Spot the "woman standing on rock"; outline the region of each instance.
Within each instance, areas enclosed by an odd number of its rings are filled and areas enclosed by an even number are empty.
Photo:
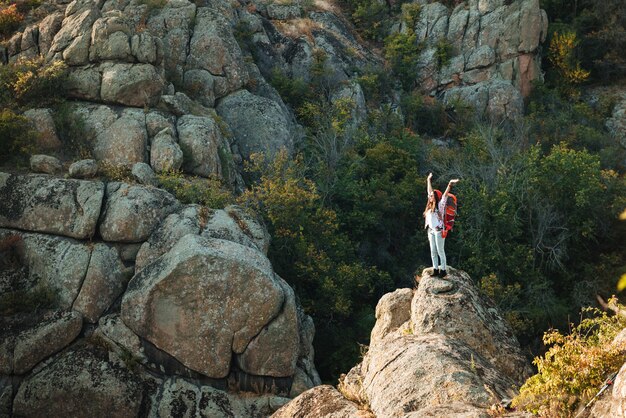
[[[452,185],[458,182],[458,178],[450,180],[444,193],[439,197],[440,192],[435,193],[431,184],[432,173],[428,173],[427,182],[428,201],[423,214],[425,220],[425,227],[427,230],[433,268],[433,275],[442,277],[446,276],[447,272],[446,258],[444,248],[445,243],[444,224],[444,215],[446,212],[446,205]]]

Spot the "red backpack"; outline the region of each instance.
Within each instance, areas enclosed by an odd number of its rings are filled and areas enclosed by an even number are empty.
[[[444,217],[443,221],[444,225],[444,228],[442,232],[442,237],[446,239],[448,232],[452,230],[454,225],[457,208],[457,200],[455,195],[448,193]],[[434,192],[437,196],[438,202],[442,196],[442,192],[436,189],[435,188]]]

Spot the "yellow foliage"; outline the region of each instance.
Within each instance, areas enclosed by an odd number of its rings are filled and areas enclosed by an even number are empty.
[[[12,4],[5,7],[0,5],[0,37],[9,35],[15,30],[24,19],[24,15],[19,12],[16,4]]]
[[[551,63],[559,73],[565,82],[570,85],[580,84],[589,78],[590,72],[585,70],[580,67],[580,62],[575,60],[574,53],[577,43],[576,34],[572,32],[557,33],[555,32],[549,47],[548,58]]]
[[[513,406],[527,410],[542,417],[556,417],[569,418],[578,407],[591,399],[602,385],[607,376],[619,369],[626,359],[625,353],[612,343],[614,338],[626,325],[626,320],[618,315],[611,316],[596,309],[587,308],[585,312],[591,312],[593,316],[585,319],[567,335],[562,334],[557,330],[550,330],[544,334],[543,340],[550,348],[543,358],[537,357],[534,362],[538,369],[538,373],[530,378],[522,387],[519,394],[513,401]],[[614,299],[609,303],[617,303]],[[625,307],[620,305],[621,310]]]

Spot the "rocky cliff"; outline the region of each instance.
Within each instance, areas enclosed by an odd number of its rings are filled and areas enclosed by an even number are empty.
[[[293,396],[320,383],[313,361],[313,321],[299,309],[293,290],[274,272],[266,255],[270,237],[261,222],[234,205],[217,211],[196,205],[182,205],[168,193],[157,188],[121,183],[65,179],[41,175],[14,175],[0,172],[0,236],[1,247],[0,290],[2,301],[0,356],[1,416],[266,416]],[[258,395],[241,397],[239,391],[253,392]]]
[[[365,110],[363,92],[356,79],[356,69],[383,67],[382,58],[360,42],[338,8],[325,2],[309,3],[201,1],[75,0],[70,3],[60,0],[42,4],[30,22],[0,46],[0,63],[39,58],[49,62],[61,61],[69,66],[68,95],[75,100],[73,111],[83,117],[93,156],[97,161],[128,165],[148,162],[156,172],[182,168],[186,173],[223,178],[234,187],[243,188],[236,166],[255,152],[274,153],[283,147],[291,152],[304,135],[291,110],[267,81],[275,74],[310,81],[313,67],[323,55],[328,96],[333,100],[349,96],[362,114]],[[469,0],[450,8],[438,2],[417,1],[422,6],[413,28],[398,24],[395,31],[413,30],[422,51],[414,75],[420,90],[449,102],[459,99],[474,105],[479,112],[512,117],[522,114],[522,97],[529,93],[532,81],[541,77],[537,55],[547,30],[547,19],[537,0],[509,1]],[[44,143],[51,153],[57,151],[61,143],[56,139],[49,109],[28,112],[27,116],[49,137]],[[437,45],[443,41],[449,46],[444,62],[437,55]]]
[[[446,102],[460,99],[472,104],[480,112],[499,116],[516,117],[522,114],[523,108],[522,98],[530,93],[533,81],[542,79],[538,50],[547,37],[548,19],[545,11],[540,9],[538,0],[522,1],[509,1],[499,0],[491,1],[477,0],[458,3],[452,10],[440,2],[416,1],[423,5],[413,28],[418,39],[426,46],[421,53],[416,71],[419,89],[431,94],[441,94]],[[444,63],[438,61],[437,55],[443,41],[449,50]],[[400,30],[408,30],[404,22]]]
[[[180,170],[187,174],[220,179],[234,190],[243,190],[242,162],[258,151],[270,156],[283,149],[293,153],[304,135],[292,111],[268,81],[276,73],[310,82],[313,68],[323,55],[329,100],[352,98],[361,117],[366,114],[365,99],[355,69],[384,67],[383,59],[360,40],[337,7],[327,2],[140,0],[56,0],[43,3],[18,32],[0,46],[0,63],[9,64],[26,58],[67,64],[69,75],[67,86],[72,112],[81,118],[92,160],[61,162],[43,155],[31,159],[32,170],[54,175],[0,173],[0,292],[4,299],[0,348],[0,416],[267,416],[298,395],[275,416],[486,416],[488,408],[510,397],[528,374],[528,367],[511,332],[497,312],[477,292],[466,273],[455,271],[444,280],[424,274],[417,290],[402,289],[385,296],[380,302],[368,354],[341,382],[342,393],[321,384],[314,365],[314,321],[300,310],[293,290],[274,271],[266,256],[270,238],[262,223],[236,205],[218,209],[183,204],[167,192],[154,187],[154,174]],[[422,49],[414,75],[421,92],[453,104],[458,98],[473,105],[479,112],[508,117],[519,116],[533,80],[542,78],[537,55],[546,36],[547,19],[537,0],[468,0],[449,7],[440,2],[419,1],[422,8],[412,28],[401,22],[392,31],[413,30]],[[40,133],[40,151],[62,158],[64,149],[54,124],[55,109],[32,109],[23,113]],[[132,168],[140,184],[100,181],[96,173],[104,163]],[[436,55],[442,39],[451,47],[444,63]],[[614,129],[622,132],[623,106],[615,111]]]
[[[273,417],[281,418],[301,416],[334,417],[353,417],[373,415],[380,417],[488,417],[491,409],[509,401],[531,372],[530,365],[523,355],[510,328],[490,302],[480,295],[467,274],[454,268],[444,279],[431,276],[428,268],[423,273],[416,289],[399,289],[382,297],[376,308],[376,325],[372,331],[369,349],[361,362],[342,378],[339,387],[341,393],[328,386],[312,389],[304,393],[275,413]]]

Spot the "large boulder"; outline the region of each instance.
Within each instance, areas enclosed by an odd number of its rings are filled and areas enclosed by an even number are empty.
[[[45,234],[28,233],[12,230],[0,229],[0,239],[12,236],[17,236],[20,242],[19,246],[28,275],[22,284],[16,283],[11,290],[19,290],[39,292],[49,295],[52,300],[60,309],[69,309],[79,293],[84,277],[89,265],[91,251],[88,245],[72,239]]]
[[[136,270],[139,271],[156,260],[167,252],[184,236],[190,234],[199,234],[201,230],[201,225],[205,223],[211,214],[209,210],[198,205],[188,205],[177,212],[167,216],[145,243],[143,243],[137,255],[135,263]]]
[[[114,64],[105,64],[102,68],[102,79],[100,95],[102,101],[136,107],[144,107],[153,106],[157,104],[165,86],[165,80],[158,70],[153,66],[149,64],[135,64],[118,63]]]
[[[413,298],[413,293],[412,289],[405,289],[401,289],[385,294],[379,301],[376,308],[376,322],[371,334],[371,344],[375,344],[384,339],[387,335],[401,327],[401,326],[411,319],[411,302]]]
[[[18,332],[3,336],[8,347],[12,348],[8,354],[12,357],[9,362],[13,369],[6,374],[13,374],[22,375],[28,372],[41,361],[68,346],[79,334],[82,328],[82,319],[79,313],[73,312],[62,312],[56,311],[46,316],[36,323],[23,329]]]
[[[205,70],[214,77],[214,95],[219,98],[239,89],[245,85],[248,79],[248,75],[241,51],[235,38],[229,21],[224,10],[212,3],[209,7],[199,7],[195,19],[195,27],[189,45],[189,54],[187,58],[186,65],[189,70],[198,69]]]
[[[347,398],[359,403],[367,403],[377,416],[396,417],[404,416],[419,417],[435,416],[453,405],[450,416],[485,416],[490,406],[515,396],[514,388],[522,384],[531,371],[509,327],[490,302],[480,295],[466,273],[451,268],[445,279],[431,276],[426,269],[422,275],[417,290],[400,289],[383,297],[378,304],[376,314],[377,322],[372,332],[371,344],[363,362],[356,366],[342,379],[341,388]]]
[[[456,270],[444,279],[434,277],[428,274],[423,275],[411,303],[411,330],[414,335],[441,334],[459,341],[476,351],[492,365],[519,384],[523,383],[531,374],[531,370],[526,359],[522,354],[517,340],[508,324],[493,305],[481,295],[466,272]]]
[[[85,319],[89,322],[93,323],[97,322],[101,315],[123,292],[132,273],[132,269],[126,269],[120,258],[119,254],[116,248],[105,244],[99,243],[94,245],[91,254],[89,265],[79,293],[73,304],[73,310],[82,313]]]
[[[33,127],[38,133],[35,146],[38,151],[56,151],[61,148],[62,144],[57,134],[56,129],[52,115],[52,110],[45,108],[43,109],[31,109],[25,112],[24,115],[31,123]]]
[[[183,153],[173,133],[171,128],[164,128],[151,140],[150,159],[150,164],[155,172],[159,173],[175,171],[179,170],[183,162]]]
[[[143,110],[126,108],[120,109],[109,106],[84,103],[76,106],[72,109],[84,122],[87,136],[94,142],[91,144],[95,160],[104,161],[114,165],[123,165],[129,168],[136,162],[145,162],[147,154],[148,136],[146,124],[146,116]]]
[[[523,116],[523,98],[519,90],[509,82],[499,79],[492,80],[485,80],[473,85],[452,88],[446,91],[444,95],[444,101],[449,105],[458,100],[465,103],[473,106],[478,114],[483,116],[488,115],[498,118],[505,118],[514,119]]]
[[[151,234],[157,225],[167,216],[180,208],[180,203],[169,193],[160,189],[114,182],[107,184],[106,195],[106,202],[99,228],[100,234],[105,241],[118,242],[140,242],[146,240]]]
[[[89,238],[94,235],[104,193],[104,185],[100,182],[92,182],[77,180],[56,179],[41,175],[14,175],[0,172],[0,227],[17,228],[22,230],[43,232],[83,239]]]
[[[92,26],[91,43],[89,55],[90,61],[95,62],[106,60],[132,62],[133,57],[131,53],[130,40],[131,29],[129,23],[121,14],[111,12],[108,16],[97,19]]]
[[[299,334],[295,294],[289,285],[281,279],[277,278],[285,296],[285,301],[282,310],[276,318],[263,328],[261,332],[250,341],[244,352],[236,356],[237,363],[244,372],[265,376],[286,377],[294,375],[299,351]]]
[[[207,385],[197,385],[180,378],[170,378],[164,382],[160,391],[161,396],[150,416],[171,417],[185,416],[186,417],[265,417],[270,415],[290,399],[272,395],[250,396],[241,396],[216,389]]]
[[[258,251],[232,242],[218,239],[208,239],[194,235],[186,235],[167,253],[135,275],[129,284],[122,303],[122,319],[135,333],[176,358],[187,367],[210,377],[223,378],[229,374],[232,352],[242,354],[252,339],[279,314],[284,303],[285,295],[271,268],[269,260]]]
[[[185,115],[178,119],[177,126],[180,147],[182,148],[184,156],[183,161],[184,171],[206,177],[213,176],[220,178],[223,171],[221,154],[229,153],[229,147],[215,119],[211,117],[206,117],[189,115]]]
[[[293,152],[294,144],[299,138],[298,130],[291,121],[290,117],[275,101],[255,95],[245,90],[241,90],[224,98],[218,103],[217,112],[227,122],[235,137],[235,143],[239,146],[242,156],[248,160],[253,153],[262,153],[272,156],[282,149],[286,149],[289,153]]]
[[[420,336],[394,334],[385,339],[385,343],[371,347],[360,371],[363,377],[362,386],[373,412],[378,416],[399,417],[426,407],[436,405],[444,406],[460,399],[467,404],[488,408],[502,399],[512,397],[515,381],[495,368],[479,354],[457,340],[437,334],[428,334]]]
[[[197,205],[189,205],[176,213],[169,215],[142,246],[137,254],[136,263],[137,270],[141,269],[167,252],[184,236],[190,234],[201,235],[206,238],[217,238],[232,241],[260,251],[266,255],[269,245],[269,234],[264,226],[252,216],[237,206],[229,206],[222,210],[213,210]]]
[[[356,404],[346,399],[334,388],[328,385],[318,386],[302,394],[284,406],[271,416],[274,418],[311,417],[323,418],[367,418],[373,416],[360,410]]]
[[[106,351],[99,347],[86,344],[80,344],[64,353],[37,373],[29,377],[21,384],[13,404],[13,415],[18,416],[58,416],[94,418],[94,417],[111,418],[122,418],[138,416],[143,395],[141,383],[136,376],[118,362],[110,362]]]

